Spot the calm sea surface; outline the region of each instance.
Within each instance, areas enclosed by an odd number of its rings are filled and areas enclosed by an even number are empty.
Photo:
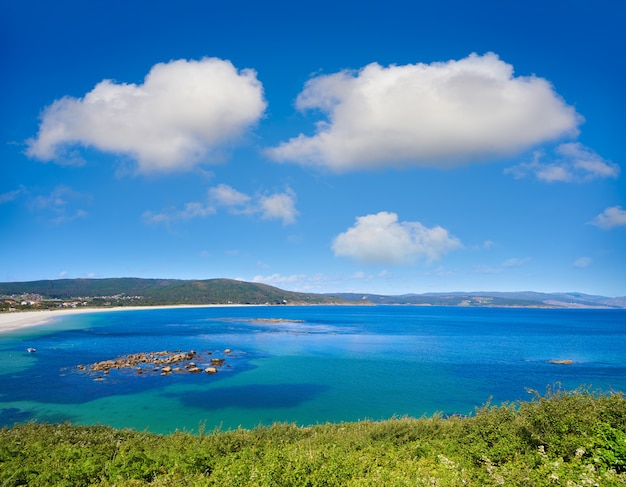
[[[178,309],[159,309],[64,316],[46,325],[0,335],[0,426],[32,420],[84,424],[105,424],[163,433],[181,430],[248,428],[278,421],[303,425],[364,419],[385,419],[393,416],[468,413],[492,398],[494,403],[530,398],[527,387],[544,393],[547,386],[559,383],[568,389],[586,385],[593,389],[626,391],[626,310],[562,310],[387,306],[367,307],[317,306],[301,307],[255,306]],[[226,358],[218,374],[137,374],[127,369],[106,374],[88,374],[76,367],[133,353],[164,350],[196,350],[200,355],[196,365],[207,368],[210,358]],[[572,365],[552,365],[549,360],[574,360]],[[27,347],[36,347],[37,353],[27,353]]]

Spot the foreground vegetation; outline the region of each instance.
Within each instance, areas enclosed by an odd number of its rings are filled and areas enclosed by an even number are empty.
[[[595,394],[585,390],[570,391],[550,390],[544,395],[535,394],[531,401],[497,406],[485,405],[469,417],[394,419],[389,421],[330,424],[304,428],[291,424],[279,424],[254,429],[194,434],[179,432],[165,436],[129,430],[117,430],[109,427],[38,424],[33,423],[0,430],[0,486],[92,485],[305,486],[497,486],[609,486],[626,485],[626,398],[621,394]]]

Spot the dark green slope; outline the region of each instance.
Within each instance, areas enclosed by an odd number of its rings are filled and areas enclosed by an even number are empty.
[[[109,278],[105,279],[68,279],[22,282],[0,283],[0,294],[5,296],[29,294],[36,294],[48,299],[75,299],[80,297],[103,298],[114,301],[121,296],[142,298],[115,304],[222,304],[226,303],[241,304],[328,304],[342,302],[340,298],[311,294],[290,292],[264,284],[225,279],[193,280],[124,278],[123,278]]]
[[[336,303],[343,300],[320,295],[291,292],[267,285],[227,279],[213,279],[209,280],[178,281],[166,286],[149,289],[143,295],[147,301],[154,303],[164,303],[168,302],[196,304],[221,304],[226,303],[249,304],[311,304]]]
[[[84,296],[111,296],[121,294],[142,296],[146,291],[170,286],[178,280],[130,278],[108,278],[106,279],[66,279],[0,283],[0,295],[8,295],[29,293],[36,294],[53,299],[67,299]]]

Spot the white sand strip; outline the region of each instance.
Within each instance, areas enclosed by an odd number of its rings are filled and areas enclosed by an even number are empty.
[[[73,308],[53,310],[33,311],[16,311],[0,313],[0,333],[11,331],[22,328],[35,326],[45,324],[54,318],[60,317],[66,315],[105,312],[142,310],[159,309],[192,308],[213,307],[251,306],[249,305],[196,305],[192,306],[184,305],[172,306],[137,306],[106,308]]]

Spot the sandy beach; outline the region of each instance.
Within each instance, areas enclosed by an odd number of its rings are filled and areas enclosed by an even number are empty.
[[[51,321],[52,319],[66,315],[106,312],[117,312],[138,310],[157,309],[193,308],[210,307],[218,307],[249,306],[247,305],[195,305],[191,306],[179,305],[173,305],[171,306],[137,306],[106,308],[73,308],[53,310],[31,311],[19,311],[7,312],[0,314],[0,334],[22,328],[42,325]]]

